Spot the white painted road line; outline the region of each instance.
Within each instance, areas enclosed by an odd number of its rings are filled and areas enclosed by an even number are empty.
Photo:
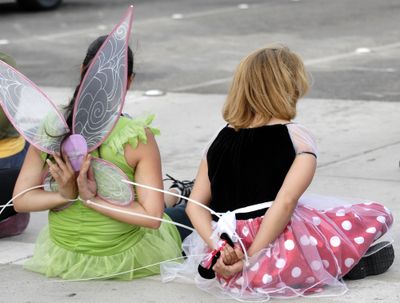
[[[397,43],[393,43],[370,48],[371,53],[365,54],[360,54],[354,51],[350,52],[313,59],[307,60],[304,61],[306,66],[314,66],[320,64],[348,58],[358,56],[363,56],[385,51],[393,49],[400,48],[400,42],[395,42]],[[195,84],[182,86],[175,88],[170,89],[173,92],[182,92],[187,91],[193,89],[202,88],[231,81],[232,77],[226,77],[224,78],[216,79]],[[386,69],[385,72],[394,72],[394,69]]]

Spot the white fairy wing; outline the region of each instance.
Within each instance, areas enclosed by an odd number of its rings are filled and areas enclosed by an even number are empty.
[[[134,197],[133,187],[128,184],[121,181],[121,180],[125,180],[129,181],[129,179],[123,171],[119,168],[113,164],[107,161],[103,160],[99,158],[94,158],[91,163],[93,168],[94,175],[97,186],[98,191],[97,193],[99,197],[105,200],[110,203],[123,206],[123,205],[127,205],[133,201]]]
[[[127,86],[128,45],[133,13],[133,9],[131,6],[122,21],[118,24],[107,38],[99,50],[88,69],[78,92],[74,109],[73,118],[73,133],[82,135],[86,139],[89,151],[96,149],[107,137],[120,117],[125,97]]]
[[[26,77],[12,67],[1,61],[0,62],[0,104],[8,118],[17,130],[26,140],[39,149],[47,153],[52,154],[59,151],[61,141],[64,135],[69,132],[68,127],[62,114],[57,110],[55,105],[51,101],[37,86]]]
[[[46,169],[43,175],[42,183],[44,186],[43,190],[44,189],[46,191],[53,192],[57,192],[58,190],[58,185],[52,177],[48,169]]]
[[[134,198],[134,194],[133,187],[128,184],[121,181],[121,180],[125,180],[129,181],[129,179],[123,171],[113,164],[99,158],[93,158],[91,162],[95,179],[97,186],[97,195],[101,198],[112,204],[124,206],[132,202]],[[47,191],[58,192],[58,185],[52,177],[48,170],[46,170],[43,176],[43,180],[44,190]]]

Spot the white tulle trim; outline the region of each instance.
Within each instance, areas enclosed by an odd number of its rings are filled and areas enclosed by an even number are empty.
[[[272,298],[309,297],[329,297],[342,295],[348,290],[341,278],[363,257],[370,246],[377,241],[382,242],[385,236],[388,240],[385,245],[389,245],[393,241],[387,232],[394,221],[392,215],[387,208],[377,203],[366,201],[362,203],[358,201],[315,195],[304,195],[298,205],[290,222],[283,232],[273,243],[250,258],[242,272],[227,280],[219,277],[209,280],[202,279],[197,271],[198,266],[209,251],[208,247],[197,233],[193,232],[183,243],[183,249],[187,257],[184,263],[166,263],[161,266],[161,275],[163,283],[174,280],[195,283],[197,287],[220,298],[229,298],[241,301],[265,302]],[[236,221],[236,233],[248,248],[252,242],[262,221],[262,217],[252,219]],[[219,228],[217,222],[213,222],[214,231]],[[380,246],[370,254],[385,246]]]

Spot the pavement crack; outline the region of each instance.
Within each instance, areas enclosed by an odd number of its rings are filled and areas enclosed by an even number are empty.
[[[387,182],[400,183],[400,180],[391,179],[373,178],[364,177],[354,176],[333,175],[329,175],[321,174],[318,176],[323,177],[334,178],[349,179],[364,180],[368,181],[372,181]]]
[[[367,150],[357,153],[344,157],[340,159],[324,163],[318,165],[319,170],[320,169],[340,163],[344,162],[351,159],[374,152],[378,150],[384,149],[388,147],[394,146],[400,144],[400,141],[395,141],[397,142],[390,143],[380,146]]]

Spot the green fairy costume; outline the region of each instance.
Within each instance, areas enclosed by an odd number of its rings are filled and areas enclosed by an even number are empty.
[[[159,229],[153,229],[127,224],[108,217],[84,206],[81,201],[77,201],[67,208],[59,211],[49,211],[49,225],[40,234],[37,240],[33,258],[25,263],[24,268],[52,277],[60,277],[64,279],[113,279],[128,280],[158,274],[160,266],[156,263],[180,257],[181,253],[181,240],[177,229],[173,224],[162,223]],[[121,117],[108,138],[92,155],[96,157],[100,154],[102,159],[107,160],[115,164],[128,176],[130,180],[134,180],[134,171],[127,163],[124,156],[124,144],[129,144],[135,149],[139,143],[147,143],[145,128],[150,129],[153,134],[158,134],[158,130],[150,126],[153,117],[143,120]],[[164,213],[164,219],[171,219]]]

